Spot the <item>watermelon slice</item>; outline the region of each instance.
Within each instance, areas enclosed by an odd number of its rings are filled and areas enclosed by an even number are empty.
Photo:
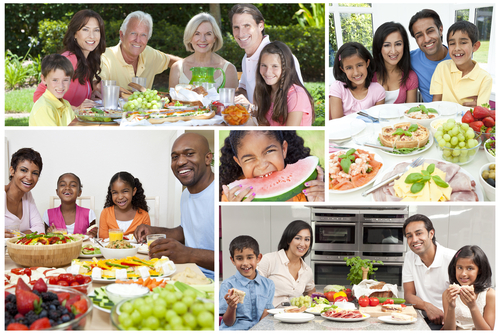
[[[260,177],[235,181],[228,185],[230,189],[236,186],[241,185],[243,189],[247,187],[252,186],[256,196],[252,201],[286,201],[300,193],[305,189],[304,182],[317,179],[317,172],[316,168],[320,159],[314,156],[310,156],[296,162],[296,163],[287,165],[286,168],[281,171],[273,173],[267,177]]]

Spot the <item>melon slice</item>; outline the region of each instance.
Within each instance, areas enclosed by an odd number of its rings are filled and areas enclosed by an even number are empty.
[[[317,175],[316,167],[320,160],[314,156],[310,156],[296,162],[296,163],[287,165],[286,168],[281,171],[273,173],[267,177],[262,177],[240,180],[235,181],[228,185],[230,189],[241,184],[243,190],[247,187],[252,186],[256,196],[252,201],[286,201],[300,193],[305,189],[304,183],[308,181],[316,179]]]

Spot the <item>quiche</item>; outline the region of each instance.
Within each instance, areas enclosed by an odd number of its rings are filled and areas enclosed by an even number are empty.
[[[383,146],[397,148],[418,148],[422,147],[426,145],[429,139],[429,130],[420,124],[414,124],[418,126],[418,127],[415,131],[411,132],[410,131],[411,137],[406,134],[395,134],[398,128],[408,133],[408,130],[413,123],[408,122],[404,122],[390,126],[382,128],[379,138]]]

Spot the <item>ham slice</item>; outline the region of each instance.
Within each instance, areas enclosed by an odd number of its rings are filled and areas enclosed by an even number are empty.
[[[462,192],[452,192],[451,196],[450,197],[450,201],[458,201],[471,202],[478,201],[478,197],[476,193],[473,191],[464,191]]]
[[[462,172],[457,172],[451,180],[447,181],[452,188],[453,192],[472,191],[473,191],[473,187],[470,178]]]

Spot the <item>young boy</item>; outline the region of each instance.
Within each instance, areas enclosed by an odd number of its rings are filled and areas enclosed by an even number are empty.
[[[473,53],[479,49],[480,45],[478,28],[473,24],[467,21],[460,21],[453,24],[448,31],[447,37],[449,53],[451,60],[443,61],[437,66],[432,78],[430,92],[433,96],[433,101],[449,101],[458,103],[462,105],[466,102],[474,102],[479,105],[489,102],[492,85],[492,78],[486,71],[480,68],[476,61],[472,60]],[[472,106],[470,103],[466,106]]]
[[[235,266],[238,272],[234,275],[223,281],[220,287],[219,300],[219,314],[224,314],[219,330],[248,330],[268,314],[266,310],[274,308],[272,303],[274,298],[275,288],[274,282],[267,278],[263,277],[257,272],[256,268],[262,257],[259,251],[259,246],[256,240],[249,236],[237,236],[230,244],[229,248],[232,262]]]
[[[66,126],[76,117],[69,102],[63,99],[64,94],[68,91],[74,71],[72,64],[66,57],[58,54],[52,54],[43,58],[42,63],[42,72],[41,77],[42,81],[47,87],[47,91],[37,100],[32,109],[29,118],[29,126]]]

